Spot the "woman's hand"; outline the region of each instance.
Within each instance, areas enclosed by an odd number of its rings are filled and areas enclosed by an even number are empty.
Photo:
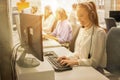
[[[62,65],[69,66],[78,65],[78,63],[77,59],[63,59],[65,60],[61,60],[60,63]]]
[[[61,56],[63,57],[60,57],[57,59],[58,63],[59,61],[61,65],[69,66],[78,65],[78,63],[77,59],[70,59],[65,56]]]
[[[70,59],[65,56],[61,56],[63,57],[60,57],[56,60],[59,62],[61,62],[63,60],[68,60]]]

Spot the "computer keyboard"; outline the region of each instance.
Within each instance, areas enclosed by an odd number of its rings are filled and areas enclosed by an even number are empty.
[[[68,70],[72,70],[72,67],[68,66],[64,66],[62,65],[58,62],[57,61],[57,57],[55,56],[47,56],[47,58],[50,63],[56,72],[60,72]]]

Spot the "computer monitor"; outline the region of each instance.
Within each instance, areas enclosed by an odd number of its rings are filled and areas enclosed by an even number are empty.
[[[113,17],[116,21],[116,22],[120,22],[120,11],[110,11],[109,13],[109,17]]]
[[[19,30],[20,28],[19,32],[20,30],[20,39],[21,45],[24,49],[23,53],[21,55],[17,61],[18,65],[24,67],[34,67],[39,65],[40,64],[39,61],[37,60],[44,61],[43,60],[43,51],[42,36],[42,16],[40,15],[34,15],[30,14],[20,13],[20,25]],[[31,54],[35,56],[33,57],[35,57],[39,60],[34,59],[36,58],[26,58],[26,54]]]

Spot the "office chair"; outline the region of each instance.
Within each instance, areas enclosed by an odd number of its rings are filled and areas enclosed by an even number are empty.
[[[112,76],[107,76],[109,77],[113,77],[117,75],[120,79],[120,28],[114,27],[112,27],[109,31],[107,37],[106,45],[107,59],[107,65],[105,69],[110,72],[111,75],[112,73]],[[117,80],[119,79],[114,79]]]
[[[109,18],[105,18],[106,28],[107,26],[107,30],[108,32],[111,27],[116,27],[117,26],[116,23],[115,19],[111,17]]]
[[[73,37],[70,43],[69,44],[69,50],[73,52],[74,52],[75,42],[80,29],[80,25],[75,25],[73,26],[72,24],[72,31]]]
[[[51,32],[53,32],[56,27],[58,20],[56,18],[52,26]]]

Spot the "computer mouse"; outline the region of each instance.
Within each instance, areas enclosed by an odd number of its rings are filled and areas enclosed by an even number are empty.
[[[44,55],[45,56],[52,56],[53,54],[54,53],[47,51],[49,52],[45,52]]]

